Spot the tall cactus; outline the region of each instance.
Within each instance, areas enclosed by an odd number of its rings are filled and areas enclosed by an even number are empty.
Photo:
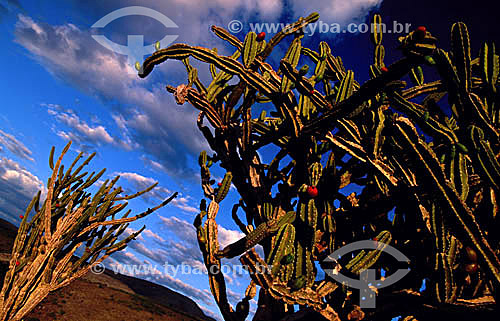
[[[132,217],[128,217],[130,209],[120,218],[115,218],[126,206],[128,202],[118,202],[133,199],[153,189],[157,183],[132,195],[119,196],[123,191],[121,187],[114,187],[120,176],[110,180],[105,180],[93,196],[88,190],[101,178],[105,170],[95,173],[81,172],[95,155],[94,153],[75,169],[84,152],[81,152],[65,172],[62,162],[63,157],[69,149],[71,141],[65,147],[54,165],[54,146],[51,151],[49,161],[52,174],[48,181],[46,199],[42,202],[40,191],[31,201],[24,214],[13,247],[9,266],[0,295],[0,320],[20,320],[50,293],[66,285],[85,274],[95,265],[100,263],[113,253],[122,250],[144,230],[145,226],[121,240],[117,240],[131,222],[146,216],[164,206],[177,196],[177,192],[160,204]],[[79,258],[73,257],[78,248],[85,248],[83,253]]]
[[[253,320],[279,319],[294,313],[291,304],[312,308],[331,321],[372,316],[374,311],[362,311],[345,286],[340,287],[330,278],[318,279],[317,267],[327,268],[323,261],[328,254],[353,241],[372,238],[394,246],[410,257],[413,276],[379,292],[381,296],[393,293],[417,293],[424,278],[432,282],[423,295],[427,303],[438,307],[461,306],[456,302],[484,297],[497,301],[500,282],[498,197],[500,176],[499,108],[497,87],[499,59],[493,44],[484,44],[478,58],[472,59],[467,27],[462,23],[454,24],[451,31],[451,52],[440,49],[436,38],[423,25],[399,39],[403,59],[385,66],[386,51],[382,43],[383,30],[379,14],[373,17],[372,41],[374,48],[369,80],[361,85],[326,42],[321,42],[317,51],[304,46],[303,27],[318,20],[318,14],[312,13],[266,41],[251,32],[242,41],[220,27],[213,26],[212,31],[236,50],[232,56],[219,55],[217,51],[180,43],[158,50],[140,66],[139,77],[147,77],[156,65],[170,59],[183,61],[188,71],[188,85],[166,86],[180,104],[187,101],[200,111],[197,124],[214,153],[210,158],[205,150],[199,155],[203,191],[210,204],[203,200],[194,223],[198,233],[198,241],[207,267],[220,265],[223,259],[238,256],[252,274],[249,290],[259,286],[259,306]],[[232,217],[246,237],[221,250],[217,238],[216,214],[228,191],[228,183],[233,183],[242,199],[233,206]],[[378,251],[363,251],[351,258],[340,258],[336,270],[356,276],[368,268],[391,271],[397,268]],[[225,320],[244,320],[248,314],[248,293],[235,309],[228,303],[223,274],[209,272],[210,288]],[[209,64],[213,80],[208,87],[201,84],[193,67],[186,63],[190,57]],[[265,60],[286,37],[293,38],[275,71]],[[216,164],[227,172],[221,186],[213,186],[209,168]],[[269,145],[278,147],[270,163],[263,162],[257,151]],[[432,67],[441,79],[425,83],[424,71]],[[408,315],[426,318],[430,312],[415,307]],[[263,245],[265,258],[261,258],[253,248],[258,244]],[[272,103],[271,110],[261,110],[264,103]],[[246,223],[238,216],[240,209],[245,213]],[[401,80],[407,74],[414,86]],[[239,80],[233,84],[226,83],[231,77]],[[391,222],[387,219],[391,210],[395,214]],[[448,108],[443,108],[445,95],[448,99]],[[214,133],[204,123],[205,119],[214,129]]]

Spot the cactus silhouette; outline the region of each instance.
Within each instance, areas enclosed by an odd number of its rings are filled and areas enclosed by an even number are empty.
[[[42,203],[40,191],[31,201],[24,215],[13,246],[9,269],[6,274],[0,296],[0,320],[20,320],[50,293],[66,285],[87,273],[95,265],[100,263],[113,253],[122,250],[144,230],[145,226],[125,238],[118,240],[131,222],[146,216],[169,203],[178,194],[175,193],[162,203],[142,213],[129,217],[130,209],[120,218],[115,218],[127,205],[126,200],[133,199],[153,189],[157,183],[144,190],[128,196],[119,196],[123,191],[121,187],[115,187],[119,176],[111,180],[105,180],[93,196],[87,190],[101,178],[106,169],[96,173],[81,172],[95,155],[94,153],[75,169],[84,152],[81,152],[65,172],[61,163],[72,142],[68,142],[54,165],[54,146],[51,151],[49,161],[52,174],[48,181],[46,198]],[[74,259],[74,254],[78,248],[85,248],[80,258]]]
[[[199,111],[197,124],[213,152],[212,157],[204,150],[200,155],[201,182],[205,197],[195,220],[199,245],[209,272],[210,289],[225,320],[245,320],[249,315],[248,303],[254,296],[259,285],[259,305],[253,320],[280,319],[294,313],[294,305],[315,310],[328,320],[372,317],[377,311],[362,311],[348,289],[327,276],[319,278],[318,268],[329,268],[322,262],[328,254],[351,242],[373,238],[396,247],[410,259],[411,276],[378,293],[380,304],[402,302],[395,315],[383,310],[388,319],[400,315],[409,320],[415,318],[432,319],[437,311],[474,311],[497,301],[500,284],[498,192],[500,183],[499,144],[500,105],[497,87],[500,60],[492,43],[484,44],[478,58],[472,58],[467,28],[463,23],[454,23],[451,29],[451,51],[440,50],[436,38],[423,26],[399,38],[399,48],[404,58],[385,66],[386,51],[382,43],[383,30],[380,15],[374,15],[371,40],[374,45],[370,79],[361,85],[326,42],[321,42],[317,51],[303,46],[303,27],[318,20],[319,14],[313,13],[266,40],[250,31],[242,41],[220,27],[212,26],[214,34],[234,47],[234,55],[222,56],[215,50],[184,44],[175,44],[155,52],[140,66],[139,77],[147,77],[155,66],[169,59],[181,60],[187,69],[187,83],[177,87],[167,86],[179,105],[188,102]],[[234,308],[228,301],[224,276],[220,271],[221,260],[237,256],[248,269],[252,278],[242,301]],[[246,237],[220,250],[216,217],[231,183],[242,198],[233,206],[232,217]],[[336,270],[356,275],[369,267],[390,272],[398,268],[379,251],[362,251],[352,258],[338,260]],[[293,38],[276,71],[265,61],[286,38]],[[213,79],[208,85],[202,83],[189,59],[195,59],[207,64]],[[211,177],[210,169],[216,163],[227,172],[219,187]],[[275,153],[268,164],[256,152],[270,145]],[[425,83],[424,76],[430,69],[440,79]],[[253,248],[258,244],[262,245],[265,257],[261,258]],[[419,293],[423,278],[429,280],[425,292]],[[422,302],[436,309],[424,309]],[[401,79],[408,76],[412,86]],[[242,211],[246,219],[239,218]]]

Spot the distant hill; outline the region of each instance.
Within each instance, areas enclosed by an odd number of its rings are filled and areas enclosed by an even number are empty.
[[[119,274],[107,270],[102,274],[98,275],[91,273],[52,293],[27,316],[26,321],[52,321],[56,320],[79,321],[113,321],[118,320],[136,321],[150,320],[167,321],[215,320],[204,314],[198,305],[191,299],[165,287],[145,280]],[[7,269],[11,249],[17,233],[17,227],[7,221],[0,219],[0,285],[3,281],[3,278]]]

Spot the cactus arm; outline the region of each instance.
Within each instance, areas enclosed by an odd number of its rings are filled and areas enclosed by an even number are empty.
[[[408,100],[409,99],[415,98],[422,95],[445,91],[444,85],[443,85],[441,80],[438,80],[431,82],[420,85],[403,90],[401,94],[404,98]]]
[[[470,43],[467,27],[464,23],[461,22],[452,24],[451,35],[451,42],[453,57],[453,61],[456,68],[461,90],[467,92],[469,92],[471,88],[471,66]]]
[[[469,128],[470,141],[476,153],[473,153],[473,157],[480,166],[478,168],[483,175],[487,178],[492,187],[494,187],[496,191],[500,191],[500,165],[497,160],[493,152],[489,143],[485,141],[484,133],[481,128],[473,125]]]
[[[227,246],[221,251],[220,250],[217,254],[218,257],[232,258],[252,248],[264,239],[275,233],[284,225],[294,221],[295,219],[295,212],[290,212],[277,219],[273,219],[266,222],[261,223],[257,228],[249,233],[244,237],[234,243]]]

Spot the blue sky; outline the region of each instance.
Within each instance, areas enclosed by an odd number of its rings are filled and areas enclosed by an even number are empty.
[[[131,191],[143,188],[158,180],[159,186],[152,194],[129,204],[135,212],[160,202],[176,190],[180,196],[166,207],[146,218],[130,225],[130,232],[146,224],[147,230],[124,251],[114,254],[107,265],[155,263],[161,269],[165,262],[174,265],[182,263],[194,267],[202,266],[192,223],[202,196],[197,160],[200,150],[209,148],[196,128],[196,110],[188,105],[178,106],[164,88],[167,83],[176,86],[186,81],[184,68],[181,63],[169,62],[160,66],[146,79],[137,78],[126,57],[103,47],[93,39],[92,35],[103,35],[117,43],[126,45],[128,35],[144,35],[145,44],[151,44],[169,34],[179,37],[174,41],[219,48],[220,53],[231,54],[231,48],[208,31],[213,24],[225,27],[234,19],[243,22],[243,31],[234,35],[241,39],[250,29],[250,23],[271,22],[289,23],[316,10],[324,22],[341,24],[366,22],[370,13],[381,12],[384,22],[410,23],[415,27],[424,24],[447,45],[451,23],[460,19],[468,23],[474,47],[478,49],[483,39],[498,40],[498,32],[489,27],[496,21],[482,6],[469,7],[453,2],[453,6],[426,1],[411,4],[386,0],[326,1],[314,0],[226,0],[204,1],[199,0],[49,1],[0,0],[0,33],[2,72],[0,87],[2,102],[0,117],[0,217],[16,224],[30,199],[39,189],[44,190],[49,174],[47,158],[52,145],[59,152],[69,139],[74,142],[66,159],[68,163],[80,151],[98,153],[90,166],[94,171],[107,167],[106,178],[122,175],[119,184]],[[349,34],[318,33],[304,39],[306,46],[317,47],[319,41],[329,41],[335,54],[342,57],[347,68],[354,70],[358,81],[367,80],[372,48],[367,34]],[[178,275],[173,277],[163,273],[153,276],[151,280],[190,296],[210,315],[219,318],[219,313],[208,289],[208,281],[205,275]],[[179,28],[166,28],[150,17],[134,16],[120,18],[101,29],[92,28],[93,24],[108,13],[129,6],[141,6],[155,10],[170,18]],[[218,217],[220,239],[225,246],[243,235],[230,218],[230,209],[238,197],[233,188]],[[228,278],[228,293],[232,305],[241,299],[249,279],[244,275]],[[395,50],[397,35],[384,36],[389,63],[401,55]],[[275,66],[286,50],[286,46],[281,46],[272,62]],[[207,81],[209,77],[208,68],[200,68],[200,77]],[[213,166],[212,175],[220,179],[224,173]],[[269,158],[269,152],[264,152],[262,158]]]

